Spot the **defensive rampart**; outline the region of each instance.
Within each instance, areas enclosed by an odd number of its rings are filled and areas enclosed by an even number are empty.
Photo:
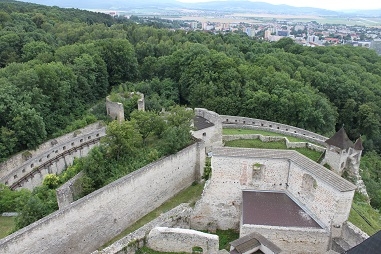
[[[196,160],[205,156],[203,143],[195,143],[175,154],[162,159],[148,165],[98,190],[60,210],[0,240],[0,253],[38,253],[42,254],[85,253],[91,252],[120,233],[126,228],[142,217],[185,188],[191,185],[197,175],[200,175],[201,168],[194,165],[200,165]]]
[[[245,117],[222,115],[219,116],[222,118],[223,127],[230,128],[239,128],[254,129],[274,132],[286,135],[291,136],[302,138],[317,144],[325,145],[325,140],[329,139],[324,136],[299,128],[292,126],[270,121],[259,119],[249,118]]]
[[[50,140],[39,146],[39,148],[33,151],[28,151],[20,153],[12,157],[8,160],[0,165],[0,181],[14,189],[20,188],[21,187],[31,189],[41,184],[43,177],[47,174],[60,174],[65,168],[73,163],[74,158],[86,156],[91,149],[98,144],[101,137],[105,136],[105,127],[99,122],[54,139]]]

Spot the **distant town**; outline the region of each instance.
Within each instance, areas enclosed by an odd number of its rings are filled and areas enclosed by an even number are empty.
[[[355,19],[345,18],[330,19],[307,15],[301,16],[286,15],[252,14],[234,16],[215,13],[213,15],[206,16],[195,13],[186,16],[174,15],[163,16],[148,15],[146,16],[142,15],[136,16],[114,11],[102,11],[115,17],[133,19],[138,23],[144,22],[173,24],[168,28],[187,30],[200,30],[215,33],[242,32],[252,37],[269,41],[276,41],[286,37],[292,38],[295,42],[301,45],[311,47],[342,45],[350,45],[356,47],[362,47],[376,50],[381,56],[381,19],[359,17]],[[349,24],[334,24],[334,22],[345,22]],[[322,23],[331,21],[333,23]]]

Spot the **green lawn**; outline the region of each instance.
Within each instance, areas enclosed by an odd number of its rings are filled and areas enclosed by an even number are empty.
[[[194,184],[181,192],[166,202],[158,208],[144,216],[144,217],[131,226],[127,228],[120,234],[104,245],[100,248],[102,249],[108,246],[122,238],[132,232],[138,229],[159,216],[164,213],[183,203],[187,203],[194,204],[201,196],[205,184]]]
[[[11,232],[15,225],[15,222],[14,217],[6,217],[0,216],[0,239],[6,237]]]
[[[225,146],[230,147],[239,147],[250,148],[271,149],[287,149],[285,142],[286,141],[266,142],[262,142],[262,141],[258,139],[253,139],[249,140],[239,139],[241,140],[237,140],[229,141],[225,142]],[[314,151],[307,148],[293,148],[291,149],[297,151],[300,153],[304,155],[314,161],[318,161],[322,153],[320,152]]]
[[[364,197],[357,193],[355,195],[349,217],[349,221],[358,227],[363,231],[369,235],[372,235],[381,230],[381,217],[379,212],[373,208],[366,202]]]
[[[287,137],[287,139],[291,142],[310,142],[304,139],[298,138],[295,137],[282,134],[268,131],[257,130],[251,129],[237,129],[231,128],[233,129],[224,128],[223,131],[223,135],[230,135],[249,134],[259,134],[265,136],[274,136]]]

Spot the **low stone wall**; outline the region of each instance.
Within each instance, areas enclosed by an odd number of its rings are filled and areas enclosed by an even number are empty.
[[[171,227],[189,228],[189,219],[192,209],[189,204],[183,203],[171,210],[161,215],[157,218],[146,224],[140,228],[124,237],[106,248],[100,251],[95,251],[91,254],[115,254],[134,253],[137,249],[142,247],[145,245],[146,237],[153,228],[158,226]]]
[[[75,197],[75,195],[77,195],[82,192],[79,184],[78,181],[84,174],[82,170],[80,173],[79,173],[56,190],[56,195],[59,208],[59,209],[63,209],[69,205],[74,201]]]
[[[100,189],[56,212],[0,240],[0,253],[36,253],[45,254],[88,253],[93,251],[120,233],[139,219],[159,206],[167,200],[192,184],[201,169],[196,167],[198,155],[205,156],[203,152],[203,143],[195,143],[173,155],[167,157],[150,164]]]
[[[241,226],[240,237],[247,235],[250,233],[255,232],[262,235],[267,239],[274,243],[281,249],[282,249],[282,253],[298,253],[302,254],[309,253],[313,253],[317,254],[326,253],[329,247],[329,242],[330,236],[328,232],[322,229],[303,228],[285,227],[264,226],[260,225],[247,225],[245,224]]]
[[[274,132],[276,133],[280,133],[285,135],[297,137],[305,139],[314,143],[324,145],[324,143],[328,138],[310,131],[305,130],[300,128],[270,121],[259,119],[235,116],[221,115],[223,126],[225,128],[235,128],[250,129],[254,129]]]
[[[188,229],[176,228],[160,227],[156,227],[152,229],[148,236],[147,242],[147,246],[152,249],[163,252],[182,252],[193,253],[193,247],[198,247],[202,248],[202,253],[213,254],[218,253],[219,245],[219,237],[216,235],[205,233],[199,231]]]
[[[93,146],[98,145],[100,138],[105,136],[105,127],[99,122],[83,128],[49,141],[39,146],[39,148],[34,151],[28,151],[20,153],[14,156],[7,161],[0,164],[0,182],[10,186],[13,190],[22,187],[32,189],[40,184],[46,174],[60,174],[67,166],[71,165],[75,157],[81,157],[86,156]]]

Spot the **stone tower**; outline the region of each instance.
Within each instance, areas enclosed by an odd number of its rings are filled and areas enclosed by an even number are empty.
[[[363,148],[361,138],[357,139],[355,144],[349,139],[343,127],[332,136],[332,137],[325,141],[327,147],[325,157],[322,163],[326,163],[331,166],[334,172],[340,175],[345,171],[352,175],[357,175],[359,171],[360,160]]]

